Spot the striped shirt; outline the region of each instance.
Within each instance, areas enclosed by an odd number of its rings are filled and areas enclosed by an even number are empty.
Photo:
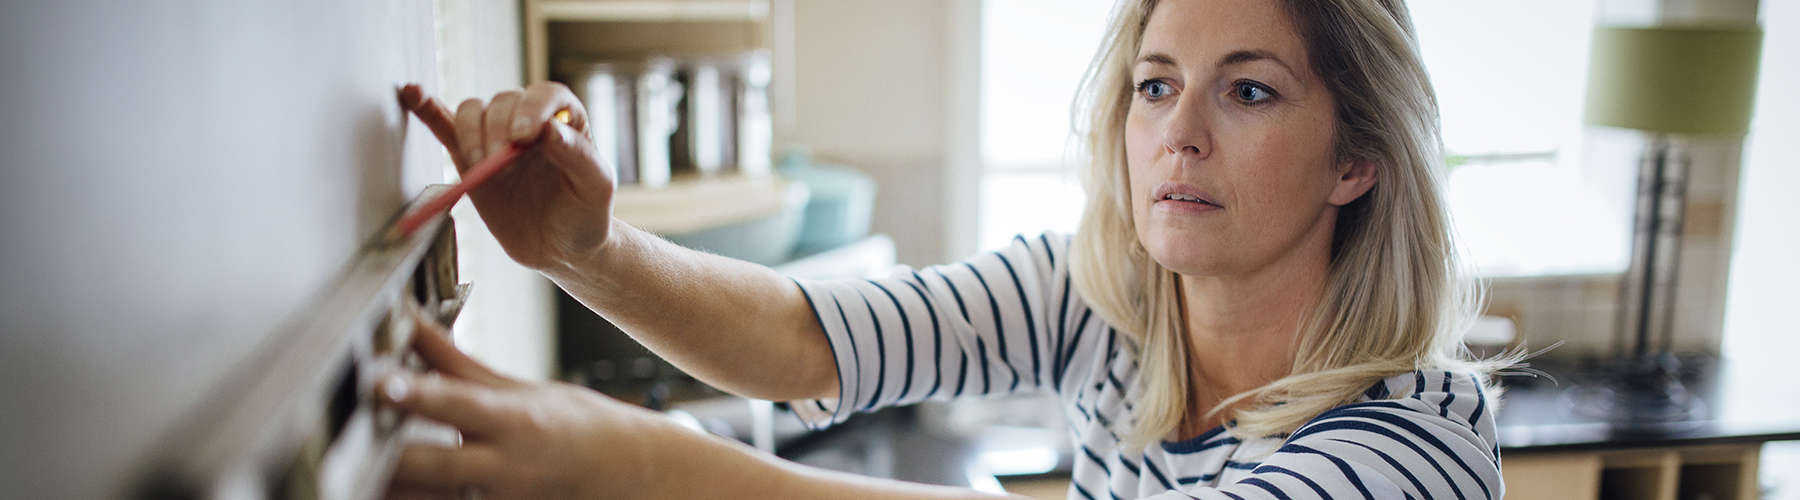
[[[1076,294],[1069,277],[1066,235],[1046,234],[1033,238],[1017,237],[1008,248],[954,264],[897,272],[885,279],[854,281],[798,281],[828,338],[835,358],[840,389],[838,398],[792,402],[797,414],[814,428],[846,420],[855,413],[920,402],[1026,391],[1050,391],[1058,395],[1070,429],[1075,455],[1069,499],[1433,498],[1490,499],[1503,496],[1493,410],[1473,375],[1421,370],[1381,380],[1354,402],[1322,413],[1287,436],[1243,439],[1220,427],[1182,442],[1163,441],[1128,450],[1120,440],[1137,400],[1138,355],[1135,345],[1091,311]]]

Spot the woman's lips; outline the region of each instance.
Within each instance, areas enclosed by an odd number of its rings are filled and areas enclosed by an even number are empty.
[[[1202,213],[1223,210],[1223,206],[1216,202],[1217,198],[1195,186],[1173,182],[1165,182],[1156,186],[1153,192],[1152,206],[1187,213]]]
[[[1194,214],[1207,213],[1224,210],[1221,206],[1195,201],[1187,201],[1170,199],[1158,200],[1153,204],[1153,208],[1170,211],[1178,213],[1190,213]]]

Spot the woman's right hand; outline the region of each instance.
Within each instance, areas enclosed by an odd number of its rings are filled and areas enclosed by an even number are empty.
[[[463,101],[454,114],[414,83],[401,89],[401,103],[421,120],[447,149],[461,175],[485,158],[499,154],[515,143],[533,143],[507,169],[468,194],[487,227],[512,259],[530,268],[543,271],[567,267],[598,255],[609,237],[615,180],[612,167],[603,163],[585,132],[588,122],[584,108],[567,87],[556,83],[538,83],[527,89],[499,92],[486,102],[473,98]],[[553,117],[560,110],[569,110],[570,119],[567,125]]]

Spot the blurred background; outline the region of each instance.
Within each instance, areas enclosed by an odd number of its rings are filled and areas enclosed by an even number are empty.
[[[387,222],[428,185],[457,180],[440,147],[393,103],[393,88],[411,80],[451,103],[545,80],[566,83],[589,107],[595,144],[621,170],[617,217],[681,244],[815,278],[858,278],[951,261],[1005,244],[1013,235],[1073,231],[1083,205],[1070,132],[1071,102],[1113,5],[1101,0],[416,0],[365,3],[346,0],[307,6],[232,2],[7,2],[0,18],[0,109],[8,110],[4,192],[0,370],[6,382],[0,483],[34,497],[128,496],[155,463],[196,445],[177,436],[213,409],[240,406],[225,388],[254,377],[278,336],[317,314]],[[1415,0],[1409,8],[1440,103],[1456,234],[1491,293],[1470,347],[1480,353],[1559,346],[1533,361],[1537,376],[1512,377],[1501,421],[1509,484],[1523,498],[1800,498],[1800,385],[1792,384],[1800,277],[1800,171],[1794,164],[1800,109],[1800,5],[1784,0],[1530,0],[1476,3]],[[509,261],[466,201],[453,208],[456,270],[473,288],[454,323],[458,345],[507,374],[580,383],[803,462],[852,472],[1064,497],[1069,459],[1055,401],[1029,395],[866,414],[827,431],[805,431],[776,403],[738,400],[678,373],[538,275]],[[1697,132],[1637,120],[1685,98],[1718,98],[1743,110],[1736,124]],[[1628,101],[1621,90],[1655,85],[1639,67],[1733,77]],[[1677,58],[1673,49],[1613,43],[1621,26],[1697,49],[1698,57]],[[1747,47],[1678,38],[1695,29],[1750,35]],[[1672,110],[1678,122],[1713,118]]]

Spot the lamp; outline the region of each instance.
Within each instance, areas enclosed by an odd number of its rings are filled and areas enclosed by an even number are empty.
[[[1680,384],[1678,363],[1672,353],[1673,307],[1689,161],[1670,136],[1685,135],[1737,136],[1747,132],[1753,101],[1762,30],[1754,26],[1732,27],[1625,27],[1601,26],[1594,31],[1585,120],[1588,124],[1639,130],[1651,135],[1639,167],[1631,261],[1620,287],[1618,335],[1634,338],[1629,355],[1620,356],[1612,370],[1608,396],[1589,400],[1586,409],[1604,413],[1617,429],[1627,431],[1671,430],[1702,417],[1703,405]],[[1653,333],[1663,341],[1660,349],[1650,346]]]

